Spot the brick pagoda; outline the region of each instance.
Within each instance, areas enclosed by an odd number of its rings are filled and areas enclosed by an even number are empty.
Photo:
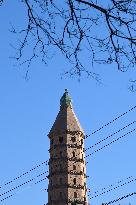
[[[48,179],[49,177],[48,194],[48,205],[75,205],[79,204],[88,205],[87,197],[86,178],[86,166],[84,150],[84,132],[80,125],[80,124],[74,112],[72,105],[71,98],[67,90],[66,89],[60,101],[60,110],[52,127],[48,135],[50,140],[50,146],[49,153],[50,151],[49,168],[49,174]]]

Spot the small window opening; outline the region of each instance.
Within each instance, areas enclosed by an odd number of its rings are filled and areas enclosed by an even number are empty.
[[[81,139],[81,146],[83,143],[83,139]]]
[[[74,192],[74,198],[77,198],[77,194],[78,193]]]
[[[75,152],[73,150],[73,157],[75,157]]]
[[[76,141],[76,138],[75,137],[71,137],[71,141],[74,142]]]
[[[76,178],[74,178],[73,180],[74,186],[76,183]]]
[[[76,166],[74,164],[73,166],[73,170],[76,170]]]
[[[59,137],[59,142],[62,143],[63,141],[63,137]]]

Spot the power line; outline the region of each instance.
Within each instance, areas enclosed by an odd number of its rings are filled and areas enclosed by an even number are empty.
[[[95,153],[103,149],[113,143],[129,134],[136,130],[136,129],[135,129],[131,130],[131,131],[127,133],[122,136],[121,136],[118,138],[107,144],[91,153],[92,154],[88,154],[86,157],[90,156]],[[10,181],[4,184],[5,185],[7,185],[11,183],[25,175],[32,171],[41,166],[41,164],[43,165],[44,163],[47,167],[48,163],[47,165],[48,160],[44,161],[46,162],[42,162],[42,163],[38,165],[26,172]],[[136,122],[134,120],[133,122],[127,125],[123,128],[119,130],[111,135],[102,140],[101,141],[102,142],[106,139],[116,134],[127,127],[133,124],[134,123]],[[86,149],[87,150],[92,148],[92,147],[92,146]],[[98,142],[99,144],[100,142],[100,141]],[[86,165],[88,163],[87,161]]]
[[[109,125],[123,116],[127,114],[131,111],[136,108],[136,106],[133,107],[119,116],[115,118],[108,123],[104,125],[90,134],[91,135],[86,135],[85,138],[87,138],[92,135],[99,131],[105,127]],[[12,179],[12,180],[4,184],[5,186],[9,184],[14,182],[15,180],[19,179],[24,176],[30,172],[35,170],[37,168],[44,164],[47,166],[48,160],[45,161],[38,165],[26,172],[25,172],[17,177]],[[85,151],[89,149],[94,147],[94,146],[99,144],[100,143],[104,141],[108,138],[116,134],[121,131],[127,127],[128,127],[134,123],[136,122],[136,121],[133,121],[133,122],[124,127],[116,132],[100,141],[94,145],[86,149]],[[92,153],[86,156],[87,157],[108,146],[114,142],[127,135],[136,130],[134,129],[124,135],[120,137],[115,140],[114,140],[108,144],[104,146],[99,149],[98,149]],[[30,179],[30,180],[19,185],[11,189],[6,192],[5,192],[2,194],[0,196],[4,196],[3,195],[8,193],[24,185],[34,180],[35,179]],[[107,203],[107,205],[121,199],[125,198],[134,194],[136,194],[135,192],[133,193],[123,197],[116,200],[110,201],[112,202]],[[1,202],[5,200],[6,199],[7,199],[14,195],[13,194],[1,200]],[[40,180],[35,183],[36,184],[41,182],[47,178],[47,177],[45,178]],[[43,175],[43,173],[39,175],[36,177]],[[111,189],[107,191],[107,192],[112,190]],[[131,180],[131,183],[133,181],[135,180]],[[104,193],[99,194],[101,195]],[[130,183],[130,182],[126,182],[129,183]],[[124,185],[126,184],[125,182]],[[123,186],[122,184],[121,186]],[[115,188],[117,188],[116,186]],[[94,197],[96,197],[95,195]]]
[[[5,192],[1,194],[0,193],[0,197],[13,191],[29,183],[33,181],[37,178],[45,174],[45,173],[49,173],[48,172],[49,171],[44,172],[38,175],[34,178],[32,178],[29,180],[21,184],[16,186]],[[37,184],[43,181],[44,180],[40,180],[36,182],[34,183]],[[0,200],[3,201],[3,200],[4,199]],[[8,198],[7,196],[6,199]],[[10,197],[11,197],[11,196],[10,195]]]
[[[101,193],[102,194],[94,195],[96,196],[89,198],[91,199],[96,197],[105,193],[107,193],[113,190],[118,188],[118,187],[126,185],[128,183],[130,183],[136,180],[136,179],[134,179],[128,182],[125,182],[123,185],[117,186],[114,188],[113,188]],[[109,143],[108,145],[110,145],[112,143],[125,136],[136,130],[136,129],[134,129],[124,135]],[[39,183],[45,180],[45,179],[48,177],[44,178],[36,182],[35,184]],[[21,187],[19,186],[16,187],[10,190],[11,191],[13,191],[15,189]],[[102,148],[106,147],[106,144],[105,146],[97,150],[104,149]],[[36,177],[43,175],[43,173],[39,175]],[[22,186],[27,183],[24,183],[20,186]],[[91,155],[90,154],[88,155],[87,156],[87,157]],[[5,192],[7,193],[10,191]],[[96,152],[95,150],[94,154]],[[48,172],[47,170],[46,174]],[[30,180],[29,181],[30,183]],[[6,198],[7,200],[7,197]]]
[[[115,184],[119,184],[133,177],[131,176],[130,176],[126,178],[118,181],[118,182],[115,183],[103,188],[100,189],[102,190],[98,190],[93,193],[95,194],[96,194],[101,191],[103,191],[109,188],[113,188],[112,187],[117,185]],[[91,189],[88,188],[88,192],[91,192]],[[92,193],[88,194],[91,195]]]
[[[130,131],[123,135],[119,137],[107,144],[98,149],[91,153],[86,156],[87,157],[88,157],[103,149],[115,142],[122,138],[135,131],[136,129],[134,129]]]
[[[13,194],[10,195],[0,200],[2,202],[7,199],[8,199],[13,196],[15,195]]]
[[[32,182],[34,179],[30,179],[30,180],[22,184],[17,186],[6,192],[0,195],[1,196],[2,196],[14,190],[19,188],[24,185],[30,183],[28,182]],[[5,201],[5,200],[10,198],[15,195],[15,194],[16,193],[12,194],[0,200],[1,202]],[[43,181],[47,179],[47,175],[46,177],[34,183],[35,185],[42,182]],[[46,190],[47,190],[47,189],[46,188]]]
[[[87,138],[92,135],[99,131],[105,127],[109,125],[121,117],[127,114],[136,108],[136,106],[133,107],[127,111],[115,118],[106,124],[101,127],[90,134],[89,135],[85,135],[85,138]],[[31,169],[26,172],[25,172],[19,176],[17,177],[16,177],[10,181],[9,181],[3,185],[5,186],[9,184],[14,182],[14,181],[19,179],[27,174],[32,171],[44,164],[46,164],[47,167],[48,163],[47,165],[48,161],[48,160],[45,161]],[[91,148],[95,146],[94,144],[93,146],[89,147]],[[0,185],[0,190],[2,188]],[[101,142],[96,143],[98,144]],[[86,150],[89,149],[88,147]],[[101,140],[104,141],[104,140],[105,139]],[[113,137],[113,134],[112,135]]]
[[[46,177],[34,183],[36,184],[40,183],[48,178],[47,175]]]
[[[132,121],[134,122],[130,123],[124,127],[120,129],[112,134],[103,139],[91,146],[85,149],[86,152],[87,150],[92,148],[97,145],[111,137],[123,130],[133,124],[136,123],[136,121]]]
[[[134,121],[128,124],[124,127],[115,132],[103,139],[91,146],[85,149],[84,151],[86,151],[101,143],[107,139],[117,134],[126,128],[130,126],[135,123],[136,123],[136,121]],[[117,138],[104,146],[96,150],[92,153],[86,156],[87,157],[93,154],[98,151],[99,151],[104,148],[115,142],[129,134],[135,131],[136,129],[134,129],[130,131],[123,135],[118,138]],[[67,150],[67,148],[63,150],[63,153],[66,149]],[[57,149],[55,148],[57,147],[53,148],[53,150]],[[62,146],[61,144],[60,146]]]
[[[136,192],[134,192],[129,194],[128,194],[117,199],[111,201],[107,203],[103,203],[106,205],[108,205],[122,200],[131,196],[135,195],[136,193]]]
[[[44,164],[47,166],[48,164],[48,160],[45,161],[38,165],[26,172],[17,177],[10,181],[4,184],[5,186],[9,184],[14,182],[15,180],[19,179],[27,174],[32,171]],[[85,151],[90,149],[96,145],[104,141],[114,135],[118,133],[128,127],[136,122],[136,121],[133,121],[133,122],[129,124],[117,131],[105,138],[92,146],[86,149]],[[129,134],[134,131],[135,131],[135,129],[118,138],[114,140],[108,144],[96,150],[92,153],[87,155],[86,157],[87,157],[103,149],[108,146],[114,142],[115,142],[121,138]],[[86,165],[88,163],[87,161]],[[52,148],[55,149],[57,148]],[[64,149],[63,151],[65,151]]]
[[[43,162],[38,165],[37,165],[31,169],[23,173],[17,177],[13,178],[12,180],[7,182],[0,187],[1,188],[4,186],[8,185],[12,183],[16,180],[17,180],[31,172],[34,171],[34,170],[42,165],[45,165],[43,164],[47,165],[48,161],[49,160],[47,160]]]
[[[133,182],[136,181],[136,177],[135,179],[133,179],[129,181],[117,186],[110,189],[99,194],[95,195],[89,198],[91,199],[95,198],[107,193],[117,189],[120,187],[124,186]],[[87,195],[90,196],[90,194]]]
[[[105,148],[115,142],[122,138],[135,131],[136,129],[134,129],[130,131],[119,137],[107,144],[98,149],[91,153],[87,155],[86,154],[86,158],[101,150]],[[116,134],[125,128],[131,125],[136,122],[136,121],[133,121],[133,122],[121,129],[111,135],[106,138],[104,139],[106,139]],[[85,150],[87,150],[93,148],[91,147],[90,147]],[[86,165],[88,163],[87,161]]]
[[[119,187],[128,184],[126,183],[130,183],[136,180],[136,179],[134,179],[128,182],[125,182],[125,183],[119,186],[116,186],[116,187],[106,191],[100,194],[90,198],[91,199],[96,197],[105,193],[107,193],[113,190],[113,189],[117,189]],[[30,179],[29,181],[25,182],[24,183],[19,185],[15,187],[0,195],[1,196],[2,196],[20,187],[34,180],[35,179]],[[46,177],[34,183],[37,184],[43,181],[48,177],[46,175]],[[4,199],[1,200],[1,202],[13,196],[15,194],[13,194],[9,196],[4,198]],[[40,174],[35,177],[37,177],[41,176],[46,173],[48,173],[48,171],[45,172]],[[125,135],[131,132],[133,131],[131,131],[125,134]],[[135,130],[134,128],[133,132]]]
[[[94,131],[89,135],[85,135],[85,138],[87,138],[92,135],[99,131],[105,127],[109,125],[117,120],[123,116],[127,114],[136,108],[136,106],[133,107],[127,111],[123,113],[109,122],[104,125],[98,129]]]
[[[86,138],[94,134],[99,131],[105,127],[109,125],[121,117],[125,115],[129,112],[136,108],[136,106],[133,107],[127,111],[115,118],[108,123],[104,125],[95,131],[90,134],[91,135],[86,135],[85,139]],[[25,172],[19,176],[15,178],[10,181],[9,181],[3,185],[5,186],[9,184],[14,182],[15,180],[19,179],[27,174],[32,171],[44,164],[47,166],[48,164],[48,160],[45,161],[31,169],[26,172]],[[111,135],[102,140],[90,147],[85,150],[85,151],[89,149],[94,147],[94,146],[99,144],[100,143],[104,141],[108,138],[116,134],[124,129],[129,126],[133,124],[134,123],[136,122],[134,120],[133,122],[127,125],[123,128],[119,130]],[[109,144],[107,145],[106,145],[102,148],[99,149],[94,152],[96,152],[100,150],[109,145]],[[117,138],[114,142],[117,141],[118,140]],[[112,141],[110,144],[112,143],[113,143]],[[91,156],[93,154],[92,152]],[[2,188],[1,185],[0,188]]]
[[[92,199],[102,195],[116,189],[125,185],[133,182],[136,181],[136,178],[131,180],[127,182],[126,182],[121,185],[111,188],[111,189],[104,192],[98,195],[96,195],[93,197],[89,197],[89,199]],[[136,192],[129,194],[120,198],[114,200],[107,203],[104,203],[104,205],[108,205],[112,203],[116,202],[123,199],[133,195],[136,194]],[[46,191],[49,189],[42,189]],[[41,179],[44,180],[46,179]],[[129,176],[128,178],[130,178]]]

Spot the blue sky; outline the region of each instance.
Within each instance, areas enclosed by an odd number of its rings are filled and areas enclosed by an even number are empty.
[[[1,137],[0,156],[0,186],[1,184],[0,194],[1,194],[20,184],[21,184],[47,170],[47,166],[42,166],[34,171],[16,181],[10,185],[4,186],[5,183],[18,176],[24,172],[32,168],[36,165],[48,159],[49,140],[47,136],[59,110],[59,101],[66,87],[68,89],[73,100],[73,107],[86,134],[89,134],[114,118],[136,105],[136,93],[133,93],[128,90],[129,85],[128,80],[136,75],[134,70],[128,73],[120,73],[114,65],[108,66],[101,65],[97,65],[93,68],[95,72],[100,74],[102,80],[102,84],[100,84],[90,78],[83,76],[79,82],[76,78],[71,78],[60,75],[69,65],[59,52],[55,57],[48,62],[48,66],[44,65],[38,60],[31,65],[28,82],[24,80],[25,66],[19,67],[14,66],[15,62],[10,57],[15,51],[10,47],[10,43],[14,43],[17,37],[9,32],[10,22],[19,27],[23,26],[24,14],[18,11],[23,8],[16,0],[14,5],[9,1],[1,8],[0,17],[1,21],[0,42],[0,94],[1,98],[0,103],[0,133]],[[136,143],[135,132],[121,139],[110,146],[93,155],[88,158],[87,175],[89,175],[88,182],[88,186],[92,191],[92,195],[96,191],[111,184],[116,184],[119,180],[123,180],[130,176],[136,177],[135,148]],[[42,189],[47,189],[48,181],[46,180],[36,186],[33,182],[26,185],[16,191],[10,192],[16,195],[0,203],[7,205],[22,205],[26,204],[41,205],[47,202],[47,192]],[[86,147],[90,146],[121,128],[127,124],[135,120],[136,112],[134,109],[133,111],[121,118],[111,125],[103,129],[96,134],[88,138],[85,143]],[[91,200],[91,205],[100,204],[122,196],[135,191],[136,187],[135,182]],[[135,128],[135,124],[122,132],[112,137],[107,143]],[[122,201],[120,204],[127,204],[130,202],[135,205],[135,196]],[[0,200],[10,195],[6,194],[0,197]],[[88,63],[88,70],[92,66]],[[94,149],[87,152],[87,154],[91,153]],[[38,180],[44,178],[42,175]],[[105,141],[100,147],[106,143]]]

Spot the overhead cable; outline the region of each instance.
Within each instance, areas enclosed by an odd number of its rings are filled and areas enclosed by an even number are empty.
[[[122,200],[126,198],[130,197],[134,195],[136,195],[136,192],[135,192],[128,194],[117,199],[111,201],[107,203],[103,203],[106,205],[108,205]]]
[[[136,106],[133,107],[127,111],[123,113],[109,122],[105,124],[101,127],[98,129],[94,131],[89,135],[85,135],[85,138],[87,138],[92,135],[93,135],[97,132],[104,128],[105,127],[106,127],[117,120],[130,112],[136,108]]]
[[[131,176],[128,177],[124,179],[120,180],[117,182],[106,187],[102,188],[101,189],[94,192],[94,194],[96,194],[100,192],[101,191],[105,191],[105,190],[113,187],[117,185],[115,184],[119,184],[133,177]],[[92,190],[88,188],[88,193],[89,191],[91,196],[92,195],[91,191]]]
[[[136,123],[136,121],[134,121],[130,123],[129,124],[122,128],[110,135],[103,139],[99,141],[93,145],[85,149],[86,152],[89,148],[90,149],[99,144],[111,137],[120,132],[131,125],[135,123]]]
[[[129,181],[115,187],[110,188],[110,189],[103,192],[99,194],[95,195],[89,198],[92,199],[98,197],[104,194],[108,193],[121,187],[136,181],[136,177],[135,179],[133,179]],[[90,194],[87,195],[90,196]]]
[[[136,129],[134,129],[130,131],[123,135],[119,137],[107,144],[98,149],[91,153],[85,156],[88,157],[103,149],[117,141],[122,138],[135,131]]]

